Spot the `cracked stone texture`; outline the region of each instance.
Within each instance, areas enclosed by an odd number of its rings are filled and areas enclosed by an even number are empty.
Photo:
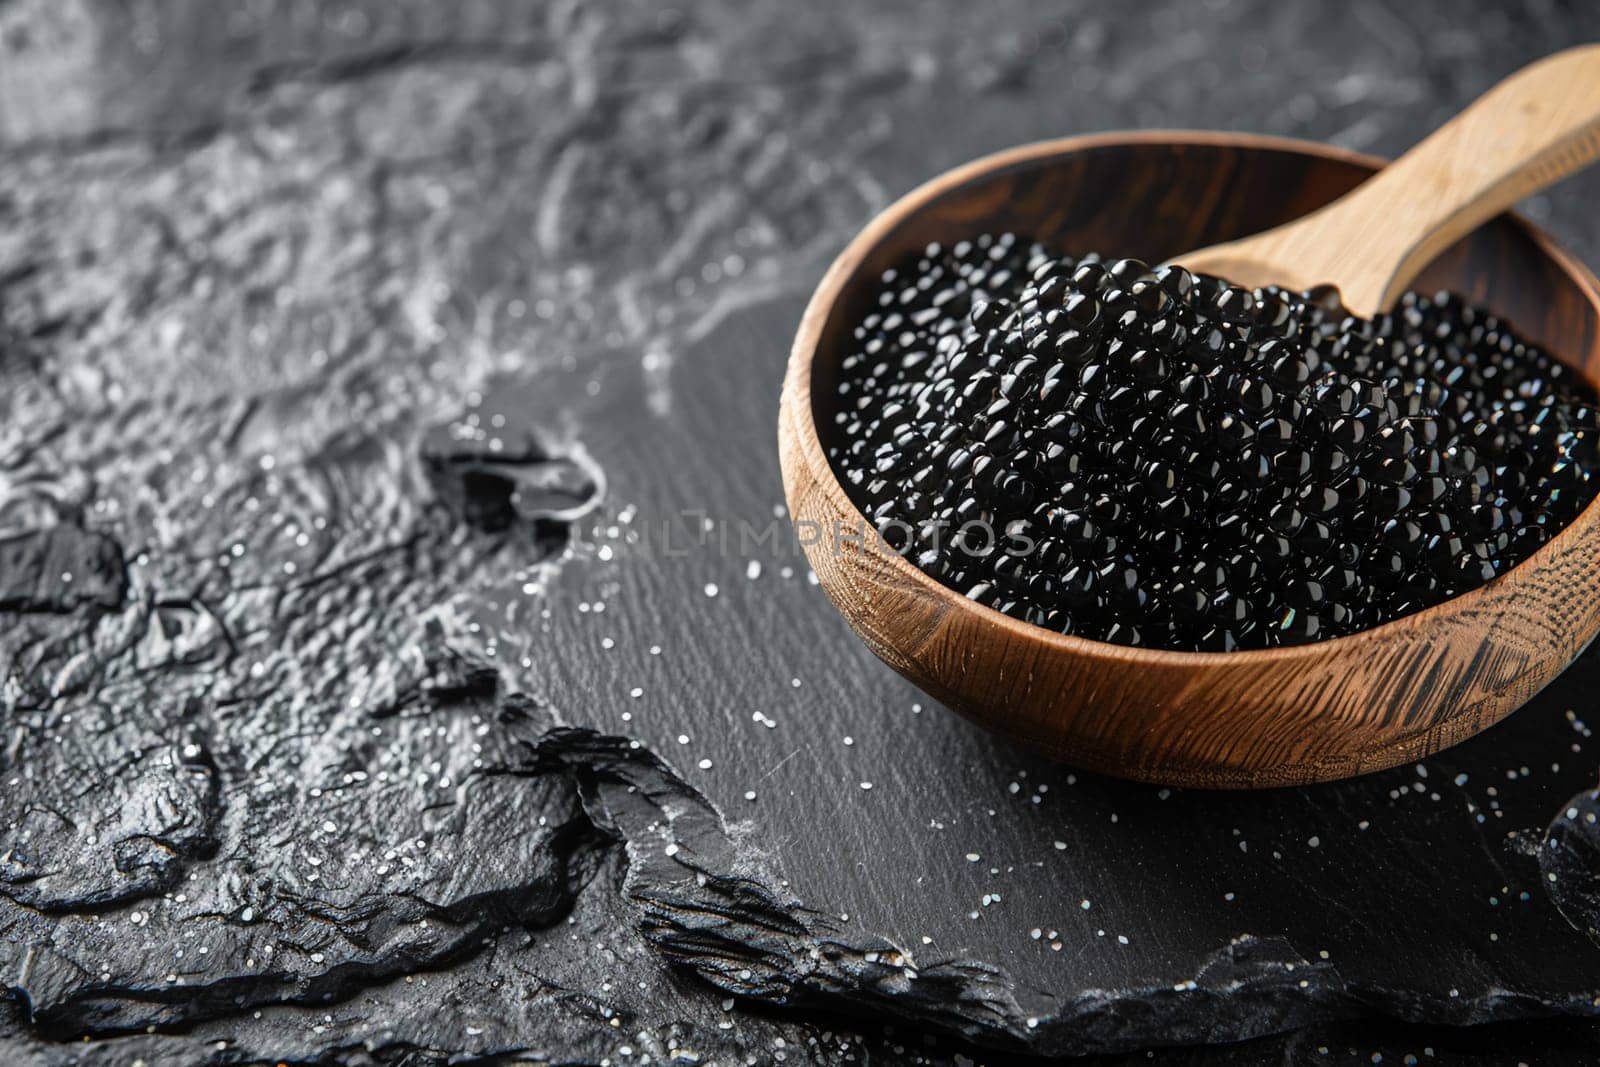
[[[1600,29],[1586,4],[1373,4],[1163,3],[1132,13],[1098,5],[777,4],[247,3],[0,0],[0,974],[13,999],[0,1027],[7,1062],[445,1062],[471,1055],[581,1062],[956,1062],[998,1053],[1155,1055],[1155,1063],[1397,1062],[1407,1055],[1496,1064],[1531,1050],[1550,1063],[1594,1054],[1600,1003],[1600,850],[1589,698],[1600,662],[1593,652],[1510,721],[1424,764],[1333,786],[1245,795],[1160,790],[1071,773],[951,717],[869,656],[813,586],[780,518],[773,422],[788,338],[827,259],[890,197],[942,168],[1021,140],[1117,126],[1209,126],[1292,134],[1393,154],[1520,63]],[[1600,263],[1593,173],[1526,205],[1569,249]]]

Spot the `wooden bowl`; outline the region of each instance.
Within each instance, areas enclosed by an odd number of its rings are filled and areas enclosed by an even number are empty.
[[[1159,261],[1191,249],[1253,233],[1311,211],[1354,187],[1383,161],[1313,143],[1228,133],[1147,132],[1097,135],[1023,146],[956,168],[906,195],[872,221],[833,263],[806,310],[793,346],[780,411],[779,442],[788,506],[820,585],[875,654],[936,698],[996,732],[1087,769],[1150,782],[1202,787],[1258,787],[1327,781],[1414,761],[1486,728],[1524,703],[1572,661],[1600,628],[1600,503],[1591,504],[1569,527],[1521,565],[1468,594],[1358,634],[1292,648],[1230,653],[1184,653],[1131,648],[1060,635],[1006,616],[947,589],[891,550],[848,498],[827,460],[817,426],[832,427],[837,369],[883,270],[911,249],[1007,229],[1066,253],[1093,251]],[[1501,216],[1444,253],[1422,274],[1417,289],[1452,289],[1489,306],[1592,383],[1600,373],[1600,285],[1588,270],[1521,218]]]

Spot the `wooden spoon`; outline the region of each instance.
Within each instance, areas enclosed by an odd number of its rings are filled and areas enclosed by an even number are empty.
[[[820,282],[796,333],[785,382],[777,435],[788,509],[817,582],[872,651],[942,703],[1003,735],[1084,768],[1167,785],[1256,788],[1326,781],[1418,760],[1493,725],[1546,686],[1600,633],[1600,500],[1592,503],[1552,541],[1498,579],[1431,607],[1354,634],[1298,646],[1228,653],[1187,653],[1109,644],[1051,632],[983,606],[931,578],[875,534],[840,482],[826,453],[837,413],[842,360],[860,349],[853,331],[875,301],[883,271],[926,249],[1008,229],[1062,250],[1106,249],[1156,262],[1179,250],[1282,223],[1357,187],[1360,175],[1376,186],[1383,161],[1320,145],[1221,131],[1114,132],[1021,146],[943,173],[889,206],[854,238]],[[1592,387],[1600,388],[1600,280],[1547,237],[1508,211],[1489,220],[1435,260],[1422,274],[1427,288],[1471,294]],[[1184,211],[1195,189],[1208,189],[1208,210]]]
[[[1388,309],[1423,267],[1454,242],[1517,202],[1600,159],[1600,45],[1589,45],[1554,54],[1512,74],[1399,159],[1338,200],[1289,224],[1175,257],[1182,266],[1250,287],[1274,284],[1299,292],[1333,284],[1349,312],[1366,318]]]

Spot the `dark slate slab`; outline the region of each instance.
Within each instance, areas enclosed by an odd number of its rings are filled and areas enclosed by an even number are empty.
[[[110,610],[120,606],[126,589],[126,572],[120,544],[111,536],[66,523],[23,531],[0,539],[0,611],[20,614],[41,612],[70,613],[80,608]]]
[[[1557,4],[1523,16],[1431,3],[1313,15],[1299,4],[1166,4],[1132,14],[1090,5],[931,10],[908,4],[553,6],[357,2],[324,9],[195,1],[147,8],[13,2],[0,13],[0,644],[6,736],[0,763],[0,972],[13,1000],[0,1032],[8,1062],[438,1061],[511,1053],[558,1062],[961,1062],[1013,1053],[1135,1055],[1139,1062],[1206,1063],[1580,1057],[1594,1049],[1600,973],[1592,653],[1510,721],[1426,763],[1339,785],[1244,795],[1161,790],[1080,774],[988,737],[915,692],[858,644],[809,578],[781,510],[773,422],[786,348],[808,290],[849,235],[898,191],[974,154],[1037,137],[1117,126],[1215,126],[1294,134],[1393,153],[1522,61],[1592,33],[1587,11]],[[1528,205],[1579,255],[1600,255],[1592,174]]]

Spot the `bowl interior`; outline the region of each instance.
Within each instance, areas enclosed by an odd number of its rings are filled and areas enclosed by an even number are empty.
[[[838,365],[850,349],[852,328],[870,309],[879,275],[909,252],[936,241],[948,244],[986,232],[1010,230],[1062,253],[1133,256],[1155,263],[1189,250],[1254,233],[1308,213],[1350,190],[1382,162],[1320,145],[1235,135],[1175,133],[1048,143],[1004,154],[993,165],[975,164],[971,177],[934,195],[899,218],[860,259],[827,316],[813,361],[811,396],[817,430],[826,442],[833,431]],[[1421,291],[1453,290],[1503,316],[1523,335],[1582,373],[1594,385],[1600,375],[1600,315],[1585,290],[1587,273],[1514,217],[1500,216],[1442,253],[1412,285]]]

